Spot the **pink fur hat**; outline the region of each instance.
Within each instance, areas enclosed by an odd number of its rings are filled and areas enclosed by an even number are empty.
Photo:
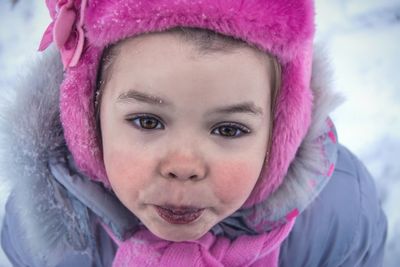
[[[282,182],[311,121],[312,95],[310,88],[312,49],[314,30],[314,9],[312,0],[250,0],[246,1],[230,0],[112,0],[46,0],[53,21],[45,32],[39,50],[44,50],[51,42],[55,42],[60,51],[65,70],[65,76],[61,86],[60,106],[62,123],[67,144],[79,168],[92,179],[109,186],[95,129],[94,106],[94,95],[98,68],[103,49],[108,45],[123,39],[149,32],[161,31],[178,26],[192,27],[209,29],[219,33],[239,38],[260,48],[276,56],[282,68],[282,87],[278,97],[274,120],[273,139],[268,166],[264,170],[252,194],[245,205],[250,206],[264,199],[277,189]]]

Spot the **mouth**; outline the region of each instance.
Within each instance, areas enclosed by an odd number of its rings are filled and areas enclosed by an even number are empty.
[[[194,221],[200,217],[205,209],[203,208],[190,207],[182,206],[172,206],[168,205],[164,206],[157,206],[156,204],[155,208],[159,216],[169,223],[172,224],[188,224]]]

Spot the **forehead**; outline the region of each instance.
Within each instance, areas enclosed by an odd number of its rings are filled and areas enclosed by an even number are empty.
[[[214,32],[210,30],[191,28],[175,28],[161,32],[156,32],[144,34],[131,38],[125,39],[117,44],[116,47],[125,44],[123,43],[131,42],[138,43],[144,40],[152,40],[159,39],[179,41],[180,42],[191,46],[193,52],[197,52],[198,55],[210,55],[216,53],[231,53],[241,48],[244,48],[258,55],[257,56],[261,58],[266,57],[268,58],[267,54],[258,49],[257,47],[239,39]]]
[[[176,97],[186,97],[190,99],[196,98],[214,100],[222,99],[236,101],[243,100],[243,98],[264,99],[270,90],[271,68],[268,56],[249,46],[242,46],[235,48],[230,47],[228,51],[214,51],[210,53],[199,53],[198,47],[192,42],[184,40],[175,34],[169,33],[159,33],[144,35],[123,41],[118,46],[118,51],[114,59],[112,74],[108,82],[115,94],[119,94],[126,90],[138,88],[156,95]]]

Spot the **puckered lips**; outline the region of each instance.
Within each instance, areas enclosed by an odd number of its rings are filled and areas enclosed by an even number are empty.
[[[205,209],[203,208],[194,207],[188,206],[181,206],[165,205],[161,206],[155,205],[155,208],[159,216],[169,223],[172,224],[188,224],[194,221],[200,217]]]

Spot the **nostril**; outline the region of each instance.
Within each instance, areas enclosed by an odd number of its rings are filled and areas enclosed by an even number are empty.
[[[197,179],[199,177],[196,175],[192,175],[188,178],[191,179]]]
[[[170,178],[177,178],[177,175],[173,174],[175,173],[169,172],[168,175]]]
[[[178,178],[181,177],[172,172],[169,172],[168,175],[169,178]],[[198,175],[196,174],[188,176],[187,177],[186,175],[187,179],[194,180],[198,178]],[[185,178],[183,175],[181,178]]]

